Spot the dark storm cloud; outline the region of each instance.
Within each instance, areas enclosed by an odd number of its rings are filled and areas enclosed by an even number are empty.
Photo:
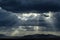
[[[39,12],[43,12],[54,11],[52,12],[60,11],[60,0],[0,0],[0,5],[3,9],[14,12],[25,12],[34,11]]]
[[[18,20],[16,16],[2,9],[0,9],[0,26],[12,26],[18,22]]]

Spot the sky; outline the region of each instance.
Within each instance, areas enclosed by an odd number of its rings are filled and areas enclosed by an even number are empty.
[[[0,0],[0,34],[8,35],[8,36],[14,36],[15,35],[16,36],[16,35],[20,35],[21,36],[21,35],[26,35],[29,34],[30,35],[32,33],[33,34],[35,33],[36,30],[36,33],[38,33],[39,34],[41,32],[41,34],[44,32],[44,33],[47,33],[48,32],[49,33],[50,32],[51,33],[51,32],[55,32],[51,34],[59,34],[60,35],[59,33],[60,33],[60,0]],[[31,32],[34,31],[34,33]],[[46,32],[44,32],[45,30]],[[29,31],[30,33],[28,33]],[[56,32],[58,32],[56,33]],[[22,31],[23,31],[23,32]],[[41,31],[42,31],[42,32]]]

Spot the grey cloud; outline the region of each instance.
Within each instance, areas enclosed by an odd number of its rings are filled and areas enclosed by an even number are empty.
[[[46,12],[51,11],[55,12],[60,11],[60,0],[2,0],[1,2],[0,0],[0,5],[3,9],[14,12],[29,12],[33,11],[40,12]]]
[[[18,22],[18,20],[16,16],[11,13],[8,12],[2,9],[0,9],[0,26],[12,26]]]

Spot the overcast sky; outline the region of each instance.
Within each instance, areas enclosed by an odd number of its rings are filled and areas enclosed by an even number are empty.
[[[6,33],[8,29],[8,31],[12,31],[12,27],[16,32],[15,27],[18,31],[17,27],[18,29],[20,26],[24,26],[20,29],[33,30],[34,26],[37,26],[41,29],[41,26],[43,30],[40,30],[41,31],[45,30],[46,31],[58,31],[59,33],[60,29],[60,0],[0,0],[0,28],[1,32],[4,31],[2,32],[6,31]],[[6,29],[6,30],[5,31],[5,29]]]

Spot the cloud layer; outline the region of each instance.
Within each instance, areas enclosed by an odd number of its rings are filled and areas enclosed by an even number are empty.
[[[44,13],[42,14],[39,13],[38,15],[37,13],[30,13],[28,14],[27,12],[26,14],[17,14],[17,13],[12,13],[4,10],[6,10],[0,9],[0,27],[5,26],[5,27],[13,27],[14,26],[15,27],[15,26],[42,26],[42,27],[47,27],[47,28],[50,27],[50,25],[55,25],[56,28],[57,28],[58,31],[60,29],[59,25],[60,26],[59,20],[60,20],[59,17],[60,17],[60,14],[59,14],[60,12],[50,13],[53,14],[54,16],[49,19],[49,16],[48,17],[44,16]],[[56,20],[54,21],[54,20]],[[47,14],[47,13],[46,13]],[[49,13],[48,14],[49,14]],[[28,15],[28,16],[27,15]],[[51,20],[52,19],[52,20]],[[54,23],[53,23],[54,22]],[[51,27],[52,27],[52,26]]]
[[[52,12],[60,11],[60,0],[1,0],[0,2],[0,6],[4,9],[8,11],[16,12],[20,12],[18,13],[23,12],[28,12],[32,11],[33,13],[33,11],[38,12],[43,12],[54,11]]]

